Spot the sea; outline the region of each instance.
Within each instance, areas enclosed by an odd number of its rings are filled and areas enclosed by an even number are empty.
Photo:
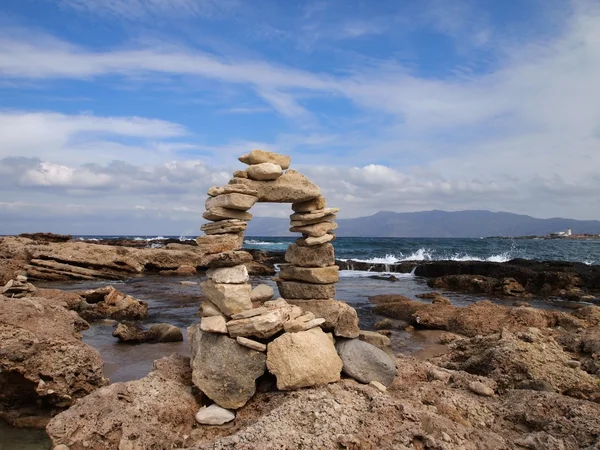
[[[197,314],[201,293],[199,285],[205,278],[201,273],[194,276],[168,277],[157,275],[138,276],[118,281],[96,281],[36,283],[37,286],[73,290],[91,289],[111,284],[121,291],[147,302],[149,306],[149,317],[139,325],[146,327],[153,323],[167,322],[182,328],[185,342],[135,345],[120,344],[112,335],[115,325],[115,321],[101,321],[93,323],[83,334],[83,340],[99,351],[105,363],[105,374],[112,382],[129,381],[141,378],[148,373],[154,360],[175,352],[189,356],[186,328],[200,320]],[[600,240],[491,239],[379,238],[348,238],[340,237],[333,242],[337,259],[386,264],[392,264],[404,261],[421,261],[440,260],[505,262],[515,258],[538,260],[559,260],[580,262],[590,265],[600,265]],[[394,274],[394,278],[386,279],[385,274],[366,271],[341,271],[336,298],[347,302],[357,310],[361,328],[370,330],[382,317],[374,313],[369,297],[380,294],[399,294],[416,299],[416,295],[431,291],[425,280],[411,273]],[[393,352],[418,356],[430,356],[438,350],[437,332],[432,330],[397,331],[391,335]],[[0,422],[0,450],[45,450],[51,448],[49,440],[42,431],[34,432],[9,428]],[[284,251],[295,238],[291,237],[248,237],[244,241],[244,247],[269,251]],[[182,236],[74,236],[80,240],[131,239],[147,241],[149,246],[161,246],[160,241],[169,238],[184,241],[195,238]],[[484,298],[478,295],[444,292],[454,305],[464,306]],[[569,304],[560,300],[542,301],[533,299],[532,305],[539,308],[569,309]],[[253,285],[264,283],[273,287],[277,296],[276,285],[270,277],[254,276],[251,280]],[[513,301],[500,298],[491,298],[494,302],[510,306]]]

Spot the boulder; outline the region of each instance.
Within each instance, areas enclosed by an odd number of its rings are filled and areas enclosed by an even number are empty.
[[[248,271],[245,265],[239,265],[235,266],[222,268],[213,268],[208,270],[206,274],[208,278],[216,283],[235,284],[239,284],[246,283],[249,279]]]
[[[306,201],[314,198],[320,196],[320,189],[305,177],[294,170],[288,170],[281,176],[275,180],[267,183],[265,182],[240,178],[234,178],[229,183],[235,185],[244,185],[254,190],[258,191],[259,202],[289,203]]]
[[[251,293],[251,302],[258,302],[262,303],[268,301],[272,299],[274,295],[274,289],[268,285],[264,284],[260,284],[253,289]]]
[[[207,235],[199,237],[196,240],[200,251],[206,254],[212,254],[233,251],[239,250],[242,248],[244,235],[241,233],[228,233],[226,234],[221,234]]]
[[[331,299],[335,297],[335,284],[315,284],[302,282],[281,280],[280,278],[275,278],[280,295],[284,298],[289,299]]]
[[[322,218],[302,220],[290,220],[290,226],[296,228],[303,227],[311,225],[316,225],[322,223],[333,223],[337,220],[337,216],[332,214],[333,215],[328,215]],[[320,237],[322,236],[317,236]]]
[[[299,281],[316,284],[331,284],[339,282],[339,267],[335,265],[331,266],[316,268],[311,268],[299,267],[288,264],[282,264],[280,267],[279,278],[286,280]]]
[[[78,292],[83,299],[79,307],[79,314],[86,320],[95,320],[108,318],[118,320],[138,320],[145,319],[148,314],[148,304],[122,292],[109,285],[101,288]]]
[[[223,335],[202,332],[196,324],[187,329],[190,338],[192,353],[191,363],[193,372],[192,378],[195,385],[206,395],[221,407],[231,409],[238,409],[245,405],[254,394],[256,390],[255,380],[265,373],[266,365],[266,355],[239,344],[233,339]]]
[[[295,243],[300,246],[309,247],[324,244],[335,240],[335,235],[330,233],[329,233],[319,237],[313,237],[309,236],[297,239]]]
[[[332,331],[335,336],[350,338],[355,338],[359,336],[359,321],[357,313],[353,308],[343,301],[331,300],[289,300],[288,303],[299,306],[305,312],[309,312],[313,313],[315,317],[320,317],[327,320],[321,327],[328,331]]]
[[[225,318],[222,316],[208,316],[210,317],[205,317],[201,319],[200,326],[200,330],[204,332],[214,333],[227,334],[228,332]]]
[[[360,330],[360,335],[359,333],[358,339],[366,342],[380,349],[385,351],[391,347],[391,340],[389,337],[377,332],[370,331],[364,330]]]
[[[80,331],[85,323],[75,314],[45,298],[33,297],[18,299],[9,299],[0,295],[0,404],[16,407],[42,405],[58,408],[68,407],[80,398],[107,384],[108,380],[103,375],[103,362],[98,351],[81,341]]]
[[[219,234],[232,233],[239,233],[244,232],[247,228],[247,222],[242,220],[234,219],[227,220],[223,220],[216,222],[212,222],[206,223],[201,226],[201,230],[207,235]]]
[[[252,260],[252,255],[245,251],[233,251],[229,252],[224,252],[207,256],[205,260],[205,265],[210,268],[221,267],[230,267],[251,262]]]
[[[335,350],[332,340],[319,327],[296,333],[286,333],[268,344],[267,355],[267,369],[277,377],[277,388],[281,390],[290,390],[326,384],[339,381],[342,362]]]
[[[191,390],[191,374],[189,358],[175,354],[154,362],[152,371],[145,377],[140,380],[112,384],[96,391],[79,401],[68,410],[54,417],[47,426],[46,430],[56,449],[62,444],[71,449],[87,449],[91,450],[120,449],[138,450],[180,447],[185,447],[185,436],[190,435],[194,424],[194,417],[200,406]]]
[[[349,376],[360,382],[368,384],[372,381],[378,381],[387,387],[392,383],[396,375],[396,368],[395,363],[388,354],[373,345],[358,339],[351,339],[347,340],[337,340],[335,347],[343,363],[343,372]]]
[[[117,337],[120,342],[131,343],[141,343],[155,340],[154,339],[154,334],[149,331],[145,330],[139,326],[133,324],[119,323],[115,329],[112,334],[113,337]]]
[[[208,191],[208,196],[214,197],[225,194],[229,194],[234,193],[244,194],[256,197],[258,192],[247,187],[242,185],[224,185],[226,186],[219,187],[215,186],[211,187]]]
[[[225,208],[221,207],[213,207],[203,213],[202,217],[207,220],[212,221],[218,221],[226,219],[236,219],[246,221],[250,221],[252,218],[252,214],[247,212],[238,210]]]
[[[275,180],[281,176],[283,172],[281,167],[276,164],[266,162],[261,164],[251,165],[247,170],[248,178],[252,180],[265,181],[271,181]]]
[[[293,265],[301,267],[325,267],[335,265],[334,246],[328,243],[326,244],[307,247],[292,244],[289,246],[285,254],[285,260]]]
[[[301,202],[297,202],[292,204],[292,209],[294,212],[303,213],[310,212],[323,209],[326,207],[326,199],[321,196],[312,199],[307,201]]]
[[[239,193],[229,193],[207,198],[205,205],[207,210],[217,207],[235,210],[244,211],[251,209],[258,200],[256,196]]]
[[[238,158],[240,162],[249,165],[253,165],[265,163],[272,163],[277,165],[281,167],[281,169],[285,170],[289,168],[291,161],[291,157],[277,153],[260,150],[254,150],[249,153],[245,154]]]
[[[268,309],[262,314],[247,318],[243,318],[232,320],[226,323],[228,332],[231,337],[253,337],[266,339],[274,335],[283,329],[283,324],[289,317],[283,309],[277,308],[273,309]]]
[[[252,308],[252,303],[250,299],[251,285],[247,284],[224,284],[216,283],[211,280],[200,283],[203,293],[214,305],[218,307],[221,312],[227,316]]]
[[[205,407],[201,408],[195,416],[195,420],[200,424],[205,425],[221,425],[233,421],[235,418],[235,414],[234,412],[224,408],[222,408],[215,404]]]
[[[296,232],[301,233],[310,237],[319,237],[324,236],[334,230],[338,228],[338,224],[334,222],[323,222],[315,224],[302,226],[293,226],[288,230],[291,232]]]
[[[176,326],[166,323],[157,323],[159,324],[154,324],[150,327],[149,331],[154,334],[155,338],[155,342],[179,342],[183,341],[183,335],[181,330]]]

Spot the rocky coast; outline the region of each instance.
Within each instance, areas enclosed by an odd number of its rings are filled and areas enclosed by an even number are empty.
[[[247,168],[234,174],[230,184],[209,189],[202,235],[194,243],[163,242],[160,248],[140,247],[139,242],[97,243],[76,241],[67,236],[44,234],[0,237],[0,418],[13,426],[45,428],[54,449],[309,449],[599,449],[600,441],[600,307],[594,305],[600,293],[600,267],[568,263],[541,263],[516,260],[505,263],[463,262],[402,263],[396,270],[412,272],[423,279],[422,293],[369,295],[368,310],[375,320],[358,322],[362,312],[340,298],[340,272],[353,262],[335,260],[334,247],[337,209],[328,207],[317,186],[290,167],[290,157],[255,150],[239,159]],[[82,340],[82,332],[99,325],[110,327],[115,344],[134,349],[183,341],[187,351],[156,358],[149,373],[136,379],[110,383],[99,351]],[[283,254],[244,251],[241,246],[252,206],[259,201],[291,203],[290,230],[301,235]],[[197,306],[184,329],[162,321],[163,317],[152,312],[153,303],[130,294],[125,279],[144,284],[151,276],[189,288],[189,303]],[[410,355],[399,344],[406,336],[427,335],[436,351]],[[453,292],[465,292],[482,298],[467,305],[455,305]],[[573,306],[569,309],[535,308],[530,305],[558,300]],[[55,281],[71,283],[68,290],[49,287]],[[95,280],[107,280],[103,285],[77,289]],[[269,283],[264,282],[278,264],[277,276]]]

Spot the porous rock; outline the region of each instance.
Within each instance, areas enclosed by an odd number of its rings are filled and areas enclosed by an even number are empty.
[[[191,363],[193,372],[192,377],[194,384],[206,395],[221,407],[231,409],[238,409],[245,405],[254,394],[256,389],[255,380],[265,372],[266,366],[266,354],[238,344],[236,340],[224,335],[202,332],[196,324],[187,329],[190,338],[192,353]]]
[[[291,232],[296,232],[301,233],[310,237],[320,237],[325,235],[338,228],[338,224],[334,222],[321,222],[316,224],[301,226],[293,226],[288,230]]]
[[[283,174],[282,169],[279,165],[267,162],[259,164],[251,165],[247,170],[248,178],[252,180],[265,181],[272,181],[277,179]]]
[[[208,196],[214,197],[225,194],[237,193],[244,194],[256,197],[258,193],[257,191],[242,185],[226,185],[221,187],[215,186],[211,187],[208,191]]]
[[[227,329],[231,337],[236,337],[240,336],[245,337],[253,337],[266,339],[274,335],[283,328],[283,324],[288,318],[283,309],[277,308],[269,310],[262,314],[251,317],[232,320],[227,323]]]
[[[299,281],[317,284],[331,284],[339,282],[339,267],[335,265],[331,266],[316,268],[310,268],[300,267],[288,264],[282,264],[280,267],[279,278],[286,280]]]
[[[303,282],[281,280],[280,278],[275,278],[280,295],[284,298],[289,299],[330,299],[335,297],[335,284],[315,284]]]
[[[155,337],[154,340],[157,342],[179,342],[183,341],[183,336],[182,332],[178,327],[171,324],[165,323],[152,324],[149,331],[153,333]]]
[[[279,166],[285,170],[289,168],[291,161],[291,157],[277,153],[260,150],[254,150],[249,153],[243,155],[238,158],[240,162],[249,165],[253,165],[265,163],[271,163],[275,164]]]
[[[315,237],[307,236],[296,240],[295,243],[300,246],[309,247],[324,244],[335,240],[335,235],[331,233],[328,233],[319,237]]]
[[[205,220],[216,221],[227,219],[237,219],[241,220],[248,221],[252,219],[252,214],[247,212],[238,210],[220,207],[215,206],[204,212],[202,216]]]
[[[300,267],[325,267],[335,265],[334,246],[328,243],[326,244],[307,247],[291,244],[288,248],[285,254],[285,259],[287,262]]]
[[[331,299],[327,300],[293,300],[289,299],[287,303],[299,306],[303,311],[313,313],[315,317],[321,317],[327,320],[321,327],[326,330],[332,331],[335,336],[350,338],[356,338],[359,334],[359,320],[356,311],[349,305],[345,302]]]
[[[227,331],[226,321],[223,316],[208,316],[210,317],[205,317],[201,319],[200,326],[200,330],[204,332],[227,334],[228,330]]]
[[[307,201],[301,202],[297,202],[292,204],[292,209],[294,212],[303,213],[310,212],[323,209],[326,207],[326,200],[322,195],[313,199]]]
[[[392,383],[396,375],[396,368],[395,363],[390,356],[380,349],[368,343],[358,339],[351,339],[347,340],[338,340],[335,345],[337,351],[343,363],[343,372],[349,376],[360,382],[368,384],[372,381],[378,381],[387,387]]]
[[[195,416],[195,420],[200,424],[207,425],[221,425],[233,421],[235,418],[235,414],[234,412],[224,408],[222,408],[215,404],[209,405],[211,406],[201,408]]]
[[[229,184],[241,184],[258,191],[259,202],[288,203],[306,201],[314,198],[320,196],[320,189],[303,175],[294,170],[288,170],[281,176],[275,180],[268,183],[254,180],[239,178],[232,179]]]
[[[109,285],[96,289],[79,292],[84,301],[80,303],[78,312],[80,316],[87,320],[95,320],[108,318],[118,320],[138,320],[145,319],[148,314],[148,304],[122,292]]]
[[[224,234],[218,234],[201,236],[196,239],[199,251],[200,251],[206,254],[212,254],[232,251],[241,250],[243,243],[243,233],[228,233]]]
[[[247,284],[226,284],[216,283],[210,279],[201,283],[201,287],[204,294],[222,313],[228,316],[252,308],[252,303],[250,299],[251,285]]]
[[[342,362],[336,352],[331,339],[319,327],[296,333],[286,333],[268,344],[267,357],[267,368],[277,377],[277,388],[281,390],[289,390],[325,384],[339,381]]]
[[[230,252],[225,252],[209,255],[207,255],[205,263],[207,267],[211,268],[218,267],[230,267],[251,262],[252,260],[252,255],[245,251],[232,251]]]
[[[262,303],[268,301],[272,299],[274,295],[274,291],[272,287],[268,285],[264,284],[259,284],[252,290],[251,295],[251,302],[258,302]]]
[[[205,205],[207,210],[218,207],[242,211],[248,211],[259,199],[255,196],[239,193],[229,193],[207,198]]]
[[[236,219],[230,219],[226,220],[222,220],[217,222],[212,222],[206,223],[201,226],[201,230],[208,235],[216,234],[233,233],[239,233],[245,231],[247,228],[247,222],[242,220]]]
[[[208,270],[206,274],[208,278],[212,280],[216,283],[237,284],[246,283],[249,279],[248,271],[245,265],[239,265],[235,266],[222,268],[213,268]]]

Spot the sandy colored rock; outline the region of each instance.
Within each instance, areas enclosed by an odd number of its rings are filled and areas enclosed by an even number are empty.
[[[233,176],[235,178],[240,178],[247,179],[248,177],[247,172],[244,170],[237,170],[239,171],[234,171]]]
[[[187,330],[190,337],[192,356],[193,382],[200,390],[221,407],[229,409],[238,409],[245,405],[256,391],[255,380],[265,372],[266,366],[266,355],[238,344],[236,340],[223,335],[211,333],[205,333],[199,330],[198,326],[194,325]]]
[[[207,255],[204,262],[206,266],[210,268],[221,267],[230,267],[251,262],[252,260],[252,255],[245,251],[232,251],[230,252],[225,252],[211,255]]]
[[[236,219],[240,220],[249,221],[252,219],[252,214],[247,212],[233,209],[229,209],[220,207],[213,207],[203,213],[202,217],[207,220],[213,221],[217,221],[227,219]]]
[[[313,313],[315,317],[321,317],[327,320],[321,327],[328,331],[332,331],[335,336],[350,338],[355,338],[359,336],[359,320],[356,311],[349,305],[344,302],[330,299],[332,300],[289,300],[288,303],[299,306],[305,312],[309,312]]]
[[[306,321],[301,321],[297,319],[289,321],[284,324],[284,330],[287,332],[297,332],[306,331],[312,329],[321,325],[325,323],[325,319],[321,318],[316,318]]]
[[[299,246],[295,244],[291,244],[288,248],[285,254],[285,260],[293,265],[301,267],[322,267],[333,266],[335,263],[334,248],[331,244],[326,244],[308,247]]]
[[[214,333],[227,334],[228,332],[225,318],[222,316],[208,316],[210,317],[205,317],[201,319],[200,326],[200,330],[204,332]]]
[[[268,285],[264,284],[260,284],[253,289],[251,293],[251,298],[252,302],[259,302],[264,303],[262,302],[268,301],[272,299],[274,295],[274,291],[272,287]]]
[[[483,383],[475,381],[471,382],[468,386],[471,391],[478,395],[488,397],[492,397],[494,394],[494,390],[488,386]]]
[[[200,305],[198,313],[200,317],[223,316],[223,314],[213,303],[206,299],[205,298]]]
[[[79,306],[78,312],[85,320],[95,320],[107,318],[118,320],[138,320],[145,319],[148,315],[148,304],[133,297],[125,294],[119,291],[109,284],[98,289],[94,289],[78,292],[83,299]]]
[[[277,388],[281,390],[289,390],[320,385],[339,381],[342,363],[330,338],[319,327],[296,333],[286,333],[268,344],[267,357],[267,369],[277,377]]]
[[[258,193],[257,191],[242,185],[226,185],[221,187],[215,186],[211,187],[208,191],[208,196],[214,197],[225,194],[229,194],[234,193],[244,194],[256,197]]]
[[[201,236],[196,239],[199,251],[206,254],[213,254],[241,250],[243,243],[243,233],[229,233],[225,234],[220,234]]]
[[[232,320],[249,318],[252,317],[260,315],[266,313],[271,310],[269,309],[271,308],[261,307],[257,307],[259,308],[255,308],[243,311],[239,313],[233,314],[231,317]]]
[[[295,242],[297,245],[302,246],[309,247],[324,244],[335,240],[335,234],[329,233],[319,237],[311,237],[309,236],[297,239]]]
[[[240,162],[249,165],[253,165],[265,163],[271,163],[275,164],[279,166],[285,170],[289,168],[291,161],[291,157],[277,153],[260,150],[254,150],[249,153],[243,155],[238,158]]]
[[[265,339],[274,335],[283,329],[283,324],[288,318],[283,309],[276,309],[268,310],[263,314],[247,318],[238,319],[227,322],[227,328],[228,332],[231,337],[253,337]]]
[[[119,323],[113,332],[111,336],[118,338],[119,342],[132,343],[141,343],[150,341],[154,340],[154,334],[144,329],[137,325],[124,323]]]
[[[387,387],[392,383],[396,375],[396,367],[394,362],[389,355],[380,349],[364,341],[357,339],[351,339],[347,340],[337,340],[335,347],[343,363],[343,372],[347,375],[355,379],[360,382],[368,384],[372,381],[378,381]]]
[[[370,331],[364,330],[360,330],[358,338],[361,340],[366,342],[380,349],[385,351],[386,348],[391,348],[391,339],[388,337],[377,332]]]
[[[211,406],[201,408],[195,416],[195,420],[200,424],[207,425],[222,425],[229,422],[233,421],[235,418],[235,414],[234,412],[224,408],[222,408],[215,404],[209,405]]]
[[[369,386],[371,386],[383,393],[384,392],[388,391],[387,390],[386,386],[379,382],[374,380],[369,383]]]
[[[222,268],[213,268],[208,270],[206,274],[208,278],[216,283],[235,284],[239,284],[246,283],[249,279],[248,271],[245,265],[239,265],[235,266]]]
[[[194,417],[200,406],[191,391],[190,359],[175,354],[154,362],[153,369],[147,376],[139,380],[122,383],[115,383],[100,389],[80,400],[68,410],[54,417],[47,426],[46,430],[55,446],[66,445],[72,450],[85,448],[90,450],[123,449],[139,450],[178,447],[184,447],[184,435],[189,435],[194,425]]]
[[[291,232],[296,232],[301,233],[310,237],[320,237],[325,235],[338,228],[338,224],[333,222],[322,222],[317,224],[302,226],[293,226],[288,230]]]
[[[234,219],[227,220],[223,220],[216,222],[212,222],[206,223],[201,226],[201,230],[207,235],[230,233],[241,233],[247,229],[247,222],[242,220]]]
[[[289,299],[331,299],[335,297],[335,284],[315,284],[303,282],[281,280],[280,278],[275,278],[280,295],[284,298]]]
[[[214,197],[210,197],[206,200],[205,205],[206,209],[210,210],[217,207],[242,211],[248,211],[259,199],[255,196],[239,193],[230,193],[219,195]]]
[[[279,165],[271,163],[262,163],[258,164],[249,166],[247,170],[248,178],[252,180],[265,181],[271,181],[275,180],[281,176],[283,172],[282,169]]]
[[[239,344],[254,350],[261,352],[266,352],[267,348],[267,346],[266,345],[261,343],[244,337],[238,336],[235,341]]]
[[[291,220],[290,225],[295,228],[318,224],[323,222],[332,223],[338,218],[335,214],[331,214],[321,218],[317,218],[304,220]]]
[[[339,208],[324,208],[319,210],[307,212],[296,212],[289,217],[293,221],[308,221],[317,219],[321,219],[322,221],[326,221],[328,216],[333,215],[339,212]]]
[[[155,335],[155,342],[179,342],[183,341],[183,336],[182,332],[178,327],[171,324],[165,323],[152,324],[149,331]]]
[[[39,403],[50,407],[61,408],[70,406],[78,399],[107,384],[108,380],[103,375],[103,362],[98,351],[81,341],[80,326],[75,314],[47,299],[36,297],[11,299],[0,295],[0,402],[6,405],[17,406]]]
[[[277,179],[268,183],[259,181],[239,178],[235,178],[230,181],[230,184],[238,185],[241,184],[258,191],[259,202],[290,203],[309,200],[320,195],[320,189],[305,177],[294,170],[289,170]]]
[[[324,209],[326,206],[326,199],[320,195],[319,197],[303,202],[297,202],[292,204],[292,211],[300,213],[305,213]]]
[[[339,282],[339,267],[335,265],[321,268],[310,268],[300,267],[288,264],[282,264],[280,267],[279,278],[284,280],[299,281],[317,284],[331,284]]]
[[[227,316],[252,308],[252,303],[250,299],[251,285],[247,284],[223,284],[215,283],[212,279],[201,283],[202,292],[214,305],[218,307],[221,312]]]

